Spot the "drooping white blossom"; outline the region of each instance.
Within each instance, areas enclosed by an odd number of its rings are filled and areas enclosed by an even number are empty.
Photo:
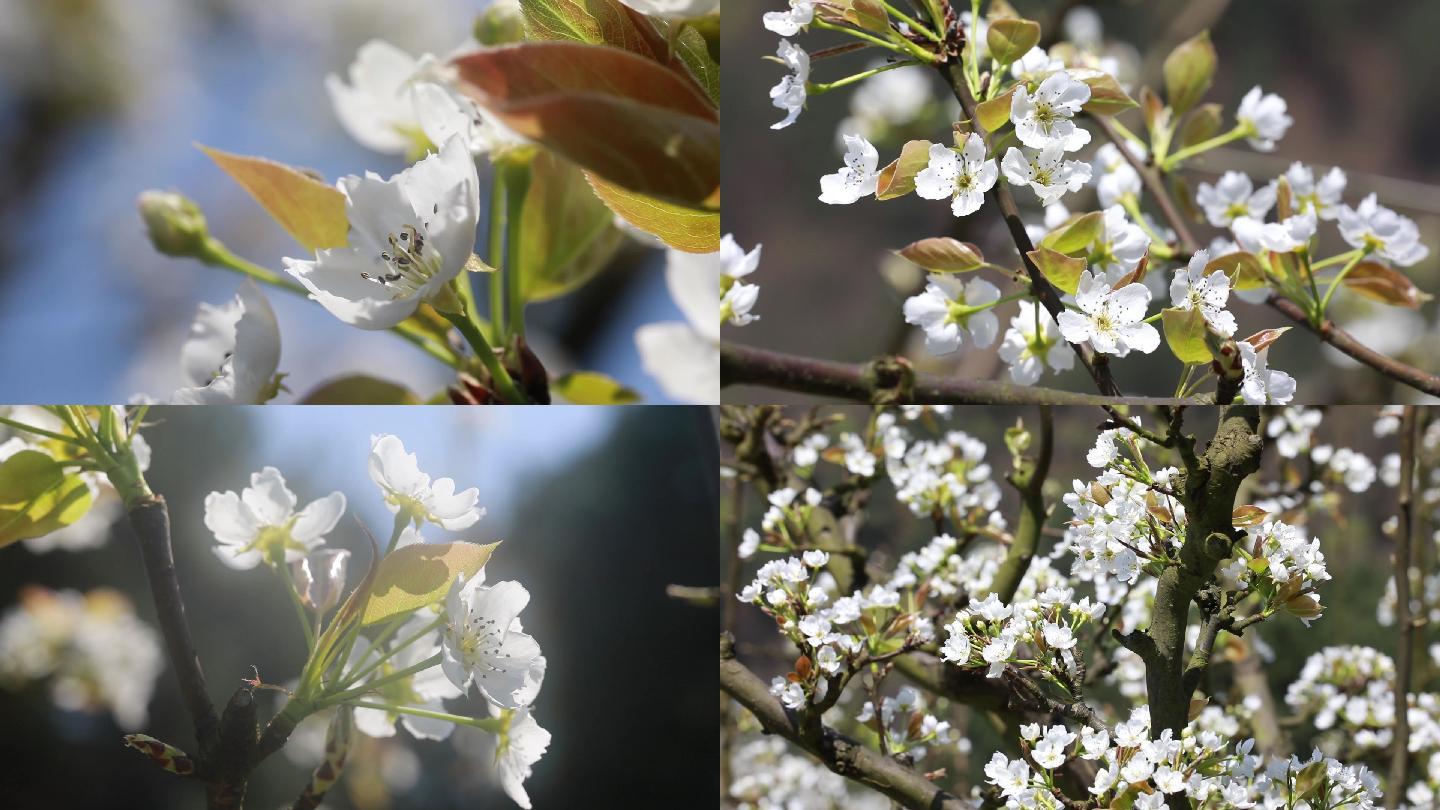
[[[810,0],[789,0],[789,6],[787,10],[767,12],[762,15],[762,21],[765,28],[783,37],[791,37],[799,33],[801,29],[808,26],[812,22],[814,15],[814,2]]]
[[[875,193],[878,176],[878,151],[864,138],[857,135],[845,135],[844,139],[846,146],[845,165],[836,172],[822,177],[820,182],[821,188],[820,201],[830,204],[850,204],[865,196]]]
[[[935,200],[952,199],[952,213],[956,216],[965,216],[978,210],[983,203],[983,195],[993,187],[998,177],[998,170],[995,160],[985,158],[986,150],[982,139],[973,132],[968,135],[963,149],[959,153],[941,144],[932,144],[929,151],[929,164],[915,176],[915,192],[922,198]]]
[[[338,491],[314,501],[296,513],[297,500],[276,468],[268,466],[250,476],[250,486],[240,491],[212,492],[206,497],[204,522],[219,544],[213,549],[221,562],[235,570],[248,570],[263,562],[275,566],[303,559],[307,553],[322,544],[325,536],[334,528],[345,509],[346,497]]]
[[[967,284],[954,275],[930,274],[924,291],[906,301],[903,308],[906,322],[921,327],[926,333],[925,343],[928,350],[937,356],[958,351],[967,333],[977,347],[984,348],[992,344],[998,333],[998,319],[990,307],[1000,298],[1000,290],[984,279],[972,278]]]
[[[532,707],[524,707],[513,710],[508,729],[497,751],[495,763],[496,772],[502,788],[517,805],[525,810],[529,810],[532,806],[523,782],[531,776],[533,766],[545,753],[551,740],[551,734],[537,723],[532,716]],[[490,708],[492,715],[499,715],[501,710],[492,704]]]
[[[274,313],[267,299],[252,280],[246,279],[235,298],[219,306],[201,303],[191,327],[191,334],[181,350],[182,367],[190,385],[174,391],[170,404],[263,404],[275,395],[280,349],[280,336]]]
[[[739,246],[730,233],[722,237],[719,253],[721,297],[720,316],[722,323],[727,322],[736,326],[744,326],[759,319],[758,315],[751,314],[760,290],[758,285],[745,283],[740,280],[752,274],[758,267],[761,249],[760,244],[748,252]]]
[[[797,119],[805,104],[810,66],[810,59],[808,53],[788,40],[782,39],[777,51],[778,59],[793,72],[785,77],[769,91],[773,106],[785,111],[786,115],[782,120],[771,126],[772,129],[781,129],[789,126]]]

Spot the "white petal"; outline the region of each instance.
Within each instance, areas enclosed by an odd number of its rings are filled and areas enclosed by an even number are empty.
[[[345,496],[337,491],[325,497],[311,502],[298,515],[291,531],[292,538],[308,547],[322,539],[324,535],[332,531],[345,510],[346,502]]]
[[[645,372],[657,380],[665,394],[673,399],[696,404],[717,404],[720,397],[719,374],[719,342],[704,337],[689,325],[680,321],[642,325],[635,333],[635,340]]]

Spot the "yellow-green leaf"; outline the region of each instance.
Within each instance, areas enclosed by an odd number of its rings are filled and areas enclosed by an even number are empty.
[[[1074,215],[1041,239],[1040,245],[1060,253],[1075,256],[1086,250],[1099,235],[1103,226],[1103,214],[1099,212],[1090,212]]]
[[[401,384],[361,374],[355,374],[335,378],[323,383],[300,399],[300,404],[315,405],[366,404],[387,405],[413,405],[422,403],[420,397]]]
[[[1042,245],[1026,254],[1051,284],[1067,293],[1076,293],[1079,280],[1087,265],[1083,258],[1074,258]]]
[[[914,242],[896,251],[898,255],[929,271],[942,273],[953,272],[966,272],[980,269],[984,264],[984,258],[977,246],[948,237],[933,237]]]
[[[1203,31],[1175,48],[1166,59],[1163,66],[1167,99],[1177,115],[1182,114],[1199,102],[1211,85],[1216,67],[1216,54],[1207,31]]]
[[[499,543],[481,544],[466,542],[455,542],[444,544],[416,544],[399,548],[382,559],[377,569],[363,615],[362,625],[368,626],[427,606],[443,600],[458,577],[471,578],[484,566]]]
[[[550,383],[550,390],[574,405],[617,405],[634,403],[640,401],[638,393],[606,375],[595,372],[581,371],[563,375]]]
[[[1209,363],[1213,357],[1206,343],[1206,327],[1203,315],[1199,309],[1165,308],[1162,313],[1162,320],[1167,344],[1178,359],[1189,364]]]
[[[976,119],[986,132],[994,132],[1007,123],[1010,119],[1014,87],[995,98],[979,103],[976,108]]]
[[[84,480],[77,475],[67,475],[59,463],[45,453],[32,450],[21,450],[0,464],[0,548],[20,540],[43,536],[73,523],[87,513],[92,503],[90,491]]]
[[[521,222],[520,278],[525,301],[549,300],[574,290],[592,278],[610,262],[623,240],[623,235],[615,226],[612,211],[596,194],[578,167],[548,152],[537,152],[530,166],[530,180]]]
[[[924,140],[912,140],[904,144],[899,157],[881,170],[877,178],[876,196],[877,200],[886,200],[899,197],[914,191],[914,177],[928,165],[928,153],[932,143]]]
[[[1237,251],[1211,260],[1207,265],[1204,272],[1208,275],[1213,272],[1223,272],[1232,280],[1232,289],[1241,290],[1259,289],[1267,286],[1266,275],[1259,258],[1255,254],[1243,251]]]
[[[612,211],[631,225],[662,240],[669,247],[692,253],[706,253],[718,251],[720,240],[720,212],[686,207],[630,191],[607,181],[592,172],[585,172],[586,177],[597,196]]]
[[[309,250],[341,247],[347,243],[348,221],[344,196],[338,189],[300,170],[269,159],[239,155],[200,145],[196,145],[252,196],[296,241]]]
[[[1039,24],[1030,20],[1014,18],[1004,18],[993,21],[989,27],[986,38],[991,57],[1003,65],[1011,64],[1023,56],[1038,44],[1041,31]]]

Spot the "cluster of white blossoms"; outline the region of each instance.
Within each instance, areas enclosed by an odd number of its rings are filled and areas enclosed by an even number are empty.
[[[1276,520],[1266,519],[1262,524],[1247,528],[1247,538],[1234,546],[1235,556],[1222,564],[1219,573],[1226,586],[1238,591],[1258,593],[1264,600],[1263,611],[1287,610],[1307,625],[1321,616],[1323,608],[1315,594],[1319,584],[1330,579],[1318,538],[1310,537],[1302,528]]]
[[[492,715],[508,717],[495,762],[497,778],[519,807],[531,807],[523,782],[548,746],[551,737],[530,714],[546,673],[546,661],[536,640],[524,631],[519,615],[529,601],[529,592],[515,580],[487,584],[483,566],[474,576],[454,581],[441,611],[419,610],[400,628],[388,646],[355,647],[346,672],[357,673],[357,688],[375,681],[375,694],[392,706],[444,714],[446,700],[462,699],[474,685]],[[240,492],[212,492],[205,500],[205,524],[215,536],[218,558],[232,569],[250,569],[263,562],[288,578],[292,569],[301,581],[336,593],[343,585],[344,567],[320,558],[325,540],[347,508],[345,496],[337,491],[296,511],[297,500],[277,468],[267,467],[251,476],[251,485]],[[425,543],[420,527],[429,524],[450,532],[474,526],[484,515],[476,487],[458,491],[452,478],[428,476],[396,436],[373,435],[368,460],[368,472],[397,524],[395,549]],[[374,707],[356,709],[356,726],[369,736],[394,736],[398,720],[415,738],[437,740],[451,736],[453,721]]]
[[[1106,605],[1085,597],[1075,600],[1075,589],[1057,584],[1028,599],[1018,598],[1006,605],[992,592],[983,600],[974,599],[945,626],[946,639],[940,650],[940,658],[961,667],[985,667],[987,678],[998,678],[1009,664],[1023,660],[1027,666],[1046,672],[1063,683],[1077,680],[1080,662],[1076,659],[1079,630],[1104,616]]]
[[[144,727],[155,682],[165,665],[157,632],[137,617],[130,602],[118,592],[103,588],[84,593],[71,590],[53,591],[36,585],[22,589],[19,602],[0,618],[0,687],[17,690],[46,681],[53,704],[69,711],[110,711],[119,726],[128,730]]]
[[[1067,808],[1055,785],[1055,771],[1073,758],[1092,762],[1095,774],[1087,792],[1103,807],[1120,803],[1138,810],[1159,810],[1171,806],[1171,797],[1197,808],[1296,807],[1329,808],[1372,808],[1379,798],[1378,779],[1363,765],[1348,765],[1315,752],[1307,759],[1275,759],[1268,762],[1252,754],[1253,738],[1232,746],[1225,737],[1193,723],[1178,738],[1167,728],[1152,738],[1148,708],[1141,706],[1112,730],[1083,727],[1077,733],[1059,725],[1043,728],[1036,724],[1021,727],[1021,746],[1026,756],[1012,759],[997,751],[984,767],[988,783],[999,789],[1007,808]]]
[[[847,781],[810,757],[790,753],[784,740],[767,736],[744,740],[736,744],[731,753],[730,763],[732,776],[729,792],[737,810],[888,810],[892,805],[884,796],[869,790],[849,790]]]
[[[920,691],[908,685],[901,688],[895,697],[887,696],[881,700],[879,724],[886,737],[881,750],[888,750],[894,755],[906,754],[918,760],[925,756],[928,746],[954,746],[962,753],[969,751],[969,742],[960,736],[948,721],[941,720],[927,710],[927,702]],[[858,723],[873,727],[876,721],[875,705],[867,699],[854,719]]]
[[[787,487],[775,490],[767,495],[769,506],[762,519],[760,533],[751,528],[743,533],[739,552],[741,559],[747,559],[754,555],[763,541],[768,545],[792,549],[803,544],[809,539],[811,515],[822,499],[821,491],[810,487],[801,492]]]
[[[916,516],[947,516],[954,520],[957,527],[972,527],[1004,528],[1003,517],[998,525],[994,523],[995,510],[1001,499],[1000,489],[986,460],[987,450],[985,443],[963,431],[951,430],[938,439],[912,440],[902,427],[886,420],[890,429],[882,428],[886,439],[884,445],[886,474],[894,485],[896,497]]]

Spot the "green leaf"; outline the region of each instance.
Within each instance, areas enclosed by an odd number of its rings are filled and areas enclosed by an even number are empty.
[[[990,55],[1002,65],[1012,64],[1038,44],[1041,31],[1039,24],[1030,20],[1014,18],[1001,18],[991,23],[986,37]]]
[[[932,142],[921,140],[912,140],[904,144],[899,157],[881,170],[878,176],[876,195],[877,200],[886,200],[899,197],[914,191],[914,177],[928,165],[928,153]]]
[[[675,52],[714,104],[718,106],[720,102],[720,66],[709,50],[708,42],[698,28],[690,23],[684,23],[675,41]]]
[[[550,383],[550,390],[574,405],[617,405],[634,403],[640,401],[638,393],[607,376],[596,372],[580,371],[563,375]]]
[[[315,405],[369,404],[382,405],[413,405],[422,403],[419,396],[401,384],[361,374],[355,374],[335,378],[322,383],[303,397],[298,404]]]
[[[1082,107],[1083,111],[1096,115],[1111,116],[1138,107],[1138,103],[1123,90],[1113,76],[1108,73],[1094,69],[1075,69],[1069,71],[1072,77],[1082,81],[1090,87],[1091,97]]]
[[[1103,212],[1089,212],[1074,215],[1041,239],[1040,245],[1060,253],[1075,256],[1085,251],[1099,236],[1103,227]]]
[[[1172,352],[1183,362],[1190,364],[1208,363],[1213,359],[1206,342],[1206,326],[1202,312],[1195,308],[1187,309],[1167,308],[1162,311],[1162,320],[1166,341]]]
[[[567,42],[529,42],[480,50],[455,60],[460,88],[516,132],[629,190],[691,207],[719,208],[720,130],[717,108],[694,82],[646,58],[616,48]]]
[[[592,172],[586,172],[585,176],[597,196],[612,211],[631,225],[661,240],[669,247],[692,253],[711,253],[719,250],[720,235],[720,216],[718,212],[677,205],[622,188],[601,178]]]
[[[1074,258],[1042,245],[1026,254],[1046,278],[1056,287],[1066,293],[1075,293],[1078,287],[1078,282],[1087,264],[1083,258]]]
[[[984,257],[977,246],[948,237],[933,237],[914,242],[896,251],[898,255],[931,272],[952,273],[967,272],[979,269],[984,265]]]
[[[441,601],[459,577],[470,579],[484,566],[499,543],[479,544],[462,541],[444,544],[414,544],[397,549],[382,559],[377,567],[363,615],[362,626],[369,626]]]
[[[347,243],[348,221],[343,194],[336,188],[305,172],[269,159],[234,154],[196,144],[199,148],[240,185],[298,242],[308,250],[342,247]]]
[[[580,170],[572,164],[546,152],[538,152],[530,165],[530,181],[522,214],[519,276],[525,301],[549,300],[574,290],[592,278],[610,262],[623,240],[623,235],[614,225],[612,212],[596,194]]]
[[[43,536],[73,523],[88,511],[92,503],[90,491],[84,480],[76,474],[67,475],[60,463],[43,452],[22,449],[0,464],[0,548],[21,540]]]
[[[1243,251],[1238,251],[1214,258],[1207,264],[1204,273],[1208,275],[1213,272],[1224,272],[1232,281],[1232,290],[1249,290],[1267,287],[1267,277],[1259,259],[1255,254]]]
[[[979,103],[976,108],[976,118],[981,127],[987,132],[994,132],[1009,122],[1014,88],[1011,88],[999,96],[989,100]]]
[[[1179,131],[1177,142],[1179,147],[1187,147],[1204,141],[1214,136],[1218,132],[1222,122],[1222,106],[1216,103],[1207,103],[1196,108],[1186,120]]]
[[[1182,114],[1199,102],[1211,85],[1216,68],[1216,53],[1207,31],[1203,31],[1175,48],[1167,57],[1163,66],[1167,99],[1177,115]]]

